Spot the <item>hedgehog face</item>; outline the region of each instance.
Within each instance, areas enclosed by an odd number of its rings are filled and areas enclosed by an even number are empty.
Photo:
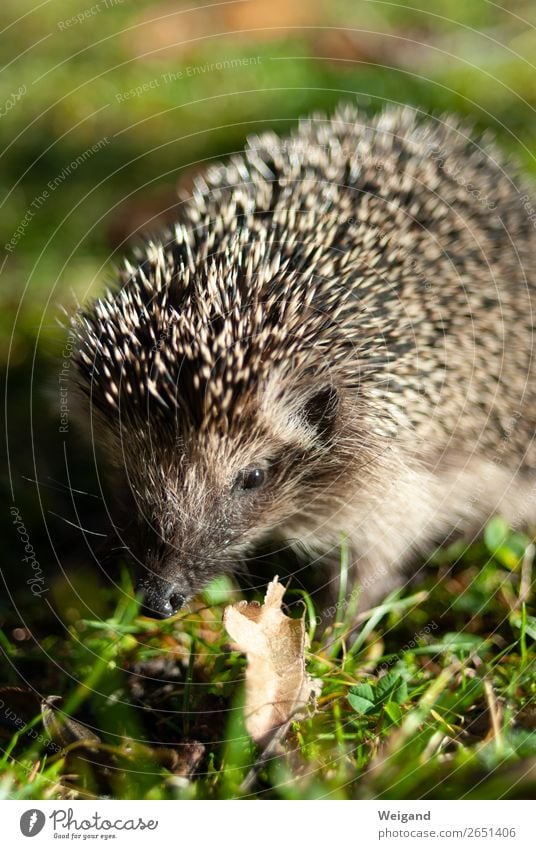
[[[152,617],[166,617],[174,614],[215,576],[240,569],[246,556],[260,540],[268,537],[291,520],[315,489],[315,470],[329,449],[329,438],[339,406],[338,395],[333,386],[321,386],[274,398],[267,391],[255,414],[234,423],[227,433],[186,430],[174,446],[152,448],[153,455],[140,476],[140,456],[148,456],[147,448],[131,439],[125,441],[125,483],[131,494],[137,519],[132,549],[137,563],[138,587],[143,595],[145,612]]]

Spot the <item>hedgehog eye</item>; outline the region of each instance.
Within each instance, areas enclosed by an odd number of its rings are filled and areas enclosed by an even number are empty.
[[[235,490],[246,491],[258,489],[263,486],[266,478],[266,474],[264,470],[259,468],[248,468],[240,471],[235,480],[234,486]]]

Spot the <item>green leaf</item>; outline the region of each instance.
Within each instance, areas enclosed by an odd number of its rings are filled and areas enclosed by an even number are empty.
[[[352,708],[359,714],[365,714],[375,708],[374,692],[372,686],[367,683],[363,683],[353,686],[349,691],[348,696],[348,700]]]
[[[511,570],[515,570],[523,559],[527,547],[529,543],[529,539],[524,535],[516,532],[517,533],[511,533],[505,543],[496,550],[495,556],[501,564]]]
[[[454,652],[459,651],[466,651],[477,650],[483,647],[486,641],[479,635],[462,632],[446,632],[441,639],[441,644]]]
[[[394,692],[393,699],[397,704],[401,704],[405,702],[408,698],[408,689],[407,684],[405,680],[401,680],[401,682]]]
[[[484,540],[489,552],[493,555],[505,544],[510,534],[510,527],[506,521],[500,517],[497,516],[490,520],[487,525],[484,532]]]
[[[402,712],[398,704],[393,701],[389,701],[384,705],[384,709],[388,717],[396,724],[398,724],[402,718]]]
[[[350,689],[350,693],[360,696],[370,701],[374,702],[374,692],[371,684],[367,682],[365,682],[355,685]]]
[[[536,641],[536,618],[525,614],[524,621],[519,611],[513,611],[509,618],[510,624],[514,627],[521,630],[523,628],[526,634]]]
[[[227,602],[231,599],[233,591],[233,585],[229,577],[225,575],[212,580],[202,593],[206,601],[209,606],[214,606],[223,604]]]
[[[376,687],[376,701],[381,702],[391,695],[401,682],[401,677],[399,672],[391,671],[379,680]]]

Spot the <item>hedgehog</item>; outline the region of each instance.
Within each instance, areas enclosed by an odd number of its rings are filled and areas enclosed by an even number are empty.
[[[430,118],[411,108],[389,108],[372,117],[352,105],[342,105],[333,115],[313,114],[283,139],[271,131],[248,138],[244,152],[208,168],[182,200],[175,224],[133,252],[113,286],[75,318],[77,391],[128,511],[123,531],[147,614],[160,619],[176,613],[219,574],[239,573],[259,546],[289,547],[297,551],[305,576],[327,567],[331,587],[338,583],[341,540],[348,554],[347,594],[357,592],[361,608],[373,605],[408,575],[415,574],[431,551],[452,533],[475,535],[495,512],[517,526],[533,518],[536,408],[533,373],[534,228],[529,214],[532,191],[486,135],[479,138],[453,117]]]

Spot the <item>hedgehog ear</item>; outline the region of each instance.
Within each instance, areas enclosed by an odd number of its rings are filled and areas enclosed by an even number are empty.
[[[340,397],[337,388],[332,384],[328,384],[315,390],[307,399],[301,411],[301,418],[307,426],[316,432],[317,436],[323,439],[327,439],[332,433],[340,402]]]
[[[282,387],[281,375],[275,372],[263,387],[260,404],[265,421],[272,433],[284,442],[295,443],[305,448],[311,447],[320,440],[328,440],[332,433],[340,404],[340,395],[334,383],[318,383],[312,386],[306,384],[304,379]]]

